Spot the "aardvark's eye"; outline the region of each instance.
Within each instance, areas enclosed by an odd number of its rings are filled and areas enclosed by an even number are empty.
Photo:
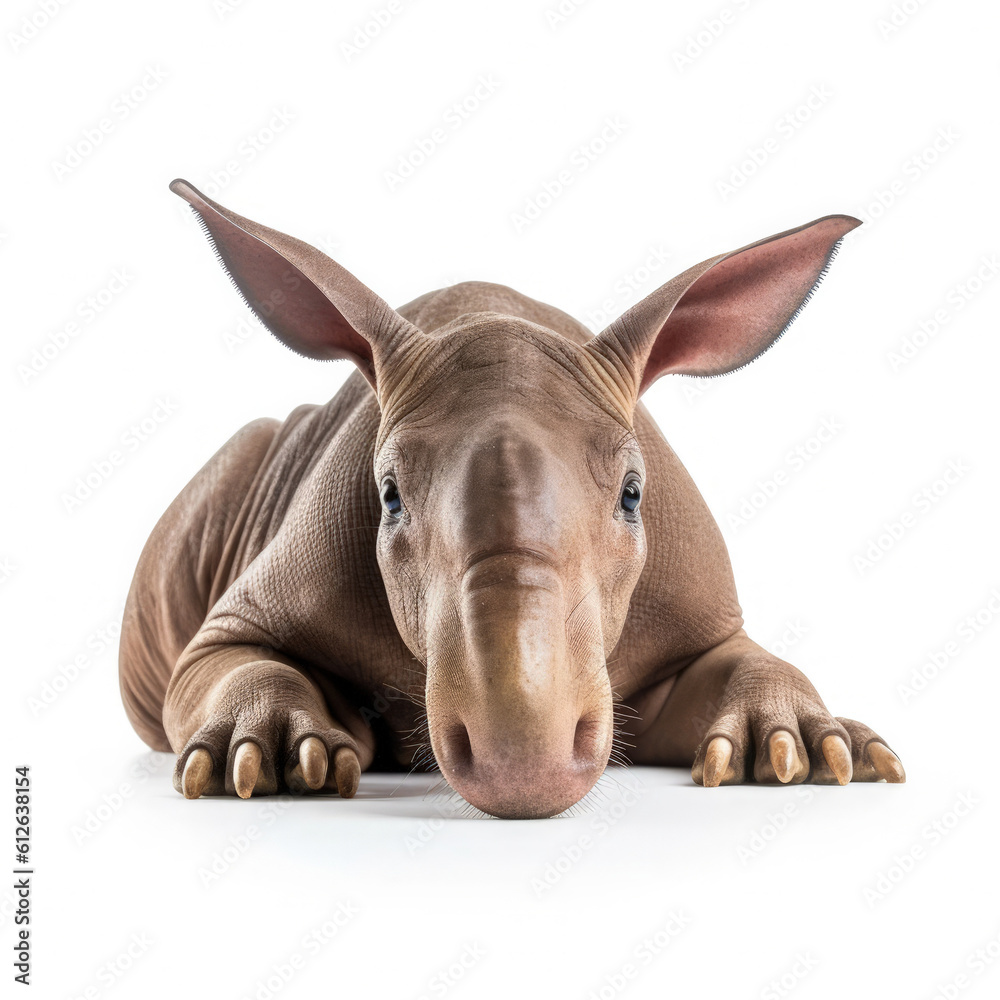
[[[632,476],[627,479],[624,484],[620,501],[622,509],[629,513],[633,513],[638,509],[641,498],[641,481],[636,477]]]
[[[403,505],[398,490],[396,482],[390,477],[386,477],[382,483],[380,491],[380,498],[383,508],[387,515],[393,518],[399,518],[403,511]]]

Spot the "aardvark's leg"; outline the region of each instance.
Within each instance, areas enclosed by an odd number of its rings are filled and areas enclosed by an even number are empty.
[[[374,737],[354,707],[325,682],[322,692],[315,681],[283,654],[254,645],[223,645],[196,648],[192,643],[171,679],[164,709],[164,727],[178,757],[174,778],[175,788],[190,799],[205,794],[235,794],[244,799],[253,794],[271,794],[281,790],[338,792],[343,798],[355,795],[361,771],[370,765],[374,751]]]
[[[847,784],[850,780],[904,782],[906,777],[898,757],[874,731],[857,721],[832,716],[811,683],[797,668],[762,649],[741,631],[700,656],[661,688],[671,685],[665,699],[654,688],[635,697],[641,713],[654,712],[639,723],[633,760],[636,764],[691,765],[693,780],[708,787],[745,782]]]

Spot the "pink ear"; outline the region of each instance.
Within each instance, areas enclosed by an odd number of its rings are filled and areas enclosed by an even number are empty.
[[[379,367],[403,339],[422,335],[372,291],[342,267],[310,245],[233,213],[210,199],[182,179],[173,180],[169,188],[187,201],[197,213],[225,269],[255,314],[285,344],[302,355],[316,359],[348,358],[352,360],[375,388]]]
[[[718,375],[735,370],[762,354],[788,327],[822,278],[843,236],[861,223],[855,218],[836,214],[700,263],[667,283],[625,313],[586,346],[627,380],[637,399],[661,374]]]

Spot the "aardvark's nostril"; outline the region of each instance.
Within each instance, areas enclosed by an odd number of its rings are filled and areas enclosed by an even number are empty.
[[[448,727],[443,735],[442,744],[442,755],[444,760],[440,762],[446,770],[458,774],[468,773],[472,769],[473,758],[471,744],[467,728],[463,723],[456,721]]]
[[[601,749],[606,740],[606,727],[600,717],[595,715],[582,717],[577,724],[574,737],[573,755],[576,763],[582,765],[594,764],[601,756]]]

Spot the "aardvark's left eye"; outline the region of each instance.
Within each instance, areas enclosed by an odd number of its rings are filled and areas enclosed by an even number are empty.
[[[642,489],[640,480],[636,477],[632,476],[627,479],[624,484],[620,500],[621,506],[623,510],[629,513],[634,513],[638,509],[641,499],[641,495]]]
[[[386,477],[382,483],[380,491],[380,499],[384,510],[391,518],[399,518],[403,511],[403,505],[398,490],[396,482],[390,477]]]

